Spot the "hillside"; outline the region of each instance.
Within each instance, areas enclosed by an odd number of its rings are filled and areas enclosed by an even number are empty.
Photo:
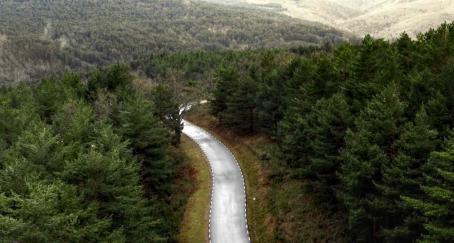
[[[173,0],[169,1],[160,0],[94,1],[83,0],[79,1],[62,0],[64,1],[24,0],[26,1],[0,1],[0,82],[9,83],[21,80],[27,81],[37,79],[43,76],[69,69],[87,70],[95,66],[122,61],[130,61],[155,53],[188,50],[212,50],[282,47],[302,45],[314,45],[326,42],[337,42],[345,39],[343,34],[327,27],[286,17],[275,13],[247,8],[229,7],[197,2]]]
[[[454,1],[444,0],[374,0],[370,1],[360,0],[300,0],[296,1],[292,0],[234,0],[234,4],[247,4],[261,8],[264,6],[273,6],[273,10],[290,16],[299,19],[319,22],[346,31],[353,33],[359,36],[370,34],[376,37],[394,38],[399,36],[401,32],[406,31],[410,36],[414,37],[419,33],[437,26],[445,21],[449,22],[454,20]],[[209,1],[224,2],[216,0]]]
[[[439,0],[393,1],[388,0],[376,5],[369,7],[362,15],[349,19],[344,22],[338,22],[354,32],[363,35],[369,33],[377,37],[384,37],[395,38],[399,36],[400,32],[404,31],[414,36],[431,28],[433,28],[446,21],[454,21],[454,1]]]

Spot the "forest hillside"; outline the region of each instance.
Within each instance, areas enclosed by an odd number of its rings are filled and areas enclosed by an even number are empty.
[[[0,1],[0,83],[11,83],[19,81],[31,81],[56,73],[61,73],[65,70],[78,70],[86,72],[94,67],[123,61],[127,62],[159,53],[192,50],[218,51],[228,49],[271,48],[304,45],[318,45],[324,43],[336,43],[347,39],[342,33],[322,25],[290,18],[280,14],[248,8],[228,7],[205,3],[175,0],[115,0],[111,1],[89,0],[74,1],[70,0],[55,1],[37,0],[26,0],[22,1]]]
[[[245,238],[262,239],[266,242],[404,242],[445,243],[454,241],[454,22],[441,24],[416,36],[402,32],[395,40],[378,39],[368,34],[360,40],[325,26],[288,17],[274,12],[282,6],[274,4],[250,5],[231,0],[224,6],[202,1],[154,0],[92,0],[72,1],[22,0],[18,1],[0,1],[0,242],[177,242],[189,198],[198,183],[209,192],[217,190],[209,180],[198,180],[196,170],[188,165],[187,146],[180,145],[183,128],[180,106],[206,98],[206,104],[194,108],[193,118],[203,117],[204,128],[223,133],[220,137],[239,159],[246,204],[240,203],[240,217],[247,217]],[[424,1],[377,0],[375,5],[362,0],[347,0],[349,4],[360,3],[364,9],[379,8],[388,4]],[[186,225],[210,225],[211,206],[207,203],[200,210],[203,223]],[[205,236],[198,239],[210,238],[210,228],[206,228]],[[208,164],[204,163],[206,176],[210,178]],[[225,181],[240,179],[229,174]],[[229,203],[228,192],[220,197]],[[235,142],[246,137],[250,140]]]

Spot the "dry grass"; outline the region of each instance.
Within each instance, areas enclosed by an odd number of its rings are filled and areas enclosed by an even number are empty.
[[[195,188],[187,203],[180,231],[179,242],[186,243],[197,243],[208,242],[208,218],[211,183],[210,170],[207,162],[203,154],[196,143],[195,143],[187,137],[183,135],[181,143],[181,149],[187,162],[192,168],[192,178],[195,185]]]

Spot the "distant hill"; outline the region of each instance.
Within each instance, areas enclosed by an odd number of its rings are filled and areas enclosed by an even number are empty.
[[[274,10],[299,19],[319,22],[346,31],[362,36],[366,34],[370,34],[376,37],[394,38],[400,35],[400,33],[406,31],[410,36],[414,37],[419,33],[437,26],[445,21],[449,22],[454,21],[454,1],[450,0],[231,0],[230,3],[241,4],[249,4],[254,5],[260,8],[264,6],[272,6]],[[211,2],[225,2],[220,0],[208,0]]]
[[[0,82],[9,83],[21,80],[34,80],[49,74],[67,69],[87,70],[98,65],[103,65],[115,62],[132,60],[155,53],[194,50],[214,50],[283,47],[303,45],[316,45],[327,42],[338,42],[346,39],[345,35],[333,28],[294,19],[269,11],[237,7],[228,7],[201,2],[169,0],[114,0],[110,1],[92,0],[73,1],[69,0],[54,1],[36,0],[24,0],[20,1],[0,1]]]
[[[402,31],[407,32],[410,36],[414,37],[418,34],[426,31],[431,28],[438,27],[440,23],[454,21],[454,1],[448,0],[388,0],[386,1],[376,1],[378,3],[369,7],[359,16],[349,19],[342,24],[348,29],[362,35],[369,33],[374,36],[380,37],[397,38]]]

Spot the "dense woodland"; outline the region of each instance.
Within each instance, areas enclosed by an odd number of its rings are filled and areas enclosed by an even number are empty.
[[[264,55],[268,53],[273,53],[274,58],[281,60],[283,64],[289,60],[299,55],[310,53],[322,50],[329,50],[332,45],[324,45],[326,46],[301,47],[286,49],[257,49],[241,51],[237,50],[228,50],[215,52],[199,51],[191,51],[171,53],[152,54],[150,57],[138,59],[131,63],[132,68],[136,70],[143,70],[148,79],[158,83],[168,84],[178,91],[180,100],[183,102],[196,100],[207,96],[215,89],[218,73],[223,67],[230,66],[240,67],[249,65],[262,60]]]
[[[445,24],[412,40],[405,34],[391,42],[366,36],[360,43],[340,43],[346,36],[336,31],[283,17],[264,10],[244,9],[227,10],[220,6],[186,1],[137,0],[119,1],[24,1],[0,1],[0,84],[32,80],[71,69],[80,71],[80,76],[71,73],[33,83],[0,88],[0,242],[175,242],[187,194],[180,173],[184,166],[178,147],[182,127],[178,108],[180,102],[198,99],[210,92],[210,110],[222,124],[241,133],[264,133],[274,141],[272,148],[260,157],[269,170],[272,212],[277,219],[276,242],[308,242],[301,216],[305,204],[297,199],[309,192],[331,216],[332,223],[337,232],[324,238],[328,242],[346,238],[348,242],[454,242],[454,24]],[[93,67],[121,61],[130,62],[131,70],[142,72],[149,80],[133,80],[127,66],[116,65],[93,72]],[[283,190],[286,186],[296,184],[298,190]]]
[[[313,23],[307,23],[261,9],[229,7],[196,1],[168,0],[82,0],[78,1],[68,0],[55,1],[37,0],[9,1],[0,1],[0,83],[8,83],[20,81],[32,81],[54,73],[61,73],[69,69],[87,72],[97,66],[120,62],[130,62],[153,54],[192,50],[216,51],[229,49],[270,48],[304,45],[316,45],[322,43],[335,43],[347,39],[344,34],[329,28]]]
[[[178,146],[181,127],[178,105],[169,89],[164,86],[157,86],[148,92],[134,88],[127,66],[114,64],[114,66],[93,72],[86,81],[74,74],[68,74],[59,79],[45,80],[33,85],[22,84],[15,88],[0,88],[0,242],[175,242],[186,200],[185,189],[190,182],[181,182],[181,178],[177,178],[182,166],[181,158],[174,146]]]
[[[420,35],[413,41],[405,34],[395,41],[391,42],[366,36],[360,45],[343,44],[331,50],[317,50],[298,55],[267,51],[263,52],[260,59],[247,63],[224,65],[217,71],[217,80],[211,104],[211,112],[217,116],[224,126],[232,127],[243,133],[263,132],[271,136],[276,143],[276,153],[263,156],[263,161],[273,169],[271,176],[274,186],[278,188],[270,197],[280,226],[300,220],[298,213],[304,205],[295,204],[293,199],[277,205],[279,192],[290,181],[303,181],[305,186],[303,190],[312,192],[322,206],[347,226],[344,233],[350,242],[454,242],[454,130],[454,22]],[[276,238],[288,242],[302,242],[306,240],[297,226],[291,231],[280,229]],[[302,192],[294,191],[294,198]]]

